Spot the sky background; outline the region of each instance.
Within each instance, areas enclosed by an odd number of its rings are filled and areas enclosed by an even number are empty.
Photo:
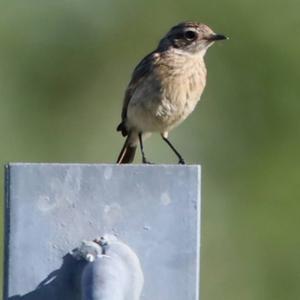
[[[202,238],[201,261],[201,299],[246,300],[275,300],[298,299],[300,295],[300,217],[300,176],[299,75],[300,63],[299,16],[300,2],[295,0],[280,1],[276,0],[179,1],[163,0],[141,1],[112,0],[8,1],[2,0],[0,4],[0,157],[2,168],[6,162],[55,162],[114,163],[124,140],[115,130],[119,122],[123,95],[133,69],[140,59],[155,48],[160,38],[176,23],[186,20],[205,22],[217,32],[229,35],[231,40],[215,44],[207,53],[208,83],[201,101],[192,115],[169,136],[189,164],[202,164]],[[147,157],[156,163],[177,163],[176,158],[157,134],[145,142]],[[136,163],[142,161],[138,153]],[[3,170],[1,180],[3,190]]]

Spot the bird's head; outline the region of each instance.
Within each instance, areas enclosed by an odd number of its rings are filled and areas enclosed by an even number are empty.
[[[188,52],[192,54],[194,53],[205,54],[206,50],[216,41],[223,40],[227,39],[227,37],[221,34],[217,34],[210,28],[206,25],[201,23],[193,22],[183,22],[171,28],[164,38],[160,42],[158,48],[162,50],[173,48]]]

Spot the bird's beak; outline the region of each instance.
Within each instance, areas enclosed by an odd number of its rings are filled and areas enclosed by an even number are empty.
[[[208,38],[207,36],[207,40],[210,41],[214,41],[225,40],[229,38],[224,35],[220,34],[211,34]]]

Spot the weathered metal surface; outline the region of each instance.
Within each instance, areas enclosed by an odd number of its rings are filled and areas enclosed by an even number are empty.
[[[83,267],[82,263],[76,262],[68,253],[84,239],[89,240],[107,233],[115,235],[131,247],[139,257],[142,266],[145,281],[141,299],[148,300],[163,300],[167,299],[178,300],[198,300],[200,221],[200,166],[154,165],[130,165],[124,166],[112,165],[66,164],[9,164],[6,169],[6,243],[5,266],[5,299],[46,300],[80,300],[80,292],[78,288],[78,275]]]

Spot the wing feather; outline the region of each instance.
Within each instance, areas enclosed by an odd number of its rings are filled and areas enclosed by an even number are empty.
[[[119,127],[124,127],[127,115],[127,109],[130,101],[137,87],[140,83],[142,81],[146,78],[152,73],[153,69],[157,62],[160,56],[158,52],[154,51],[153,51],[141,60],[134,70],[130,81],[126,90],[123,102],[122,112],[121,115],[122,121],[120,125],[117,127],[122,131],[123,129]]]

